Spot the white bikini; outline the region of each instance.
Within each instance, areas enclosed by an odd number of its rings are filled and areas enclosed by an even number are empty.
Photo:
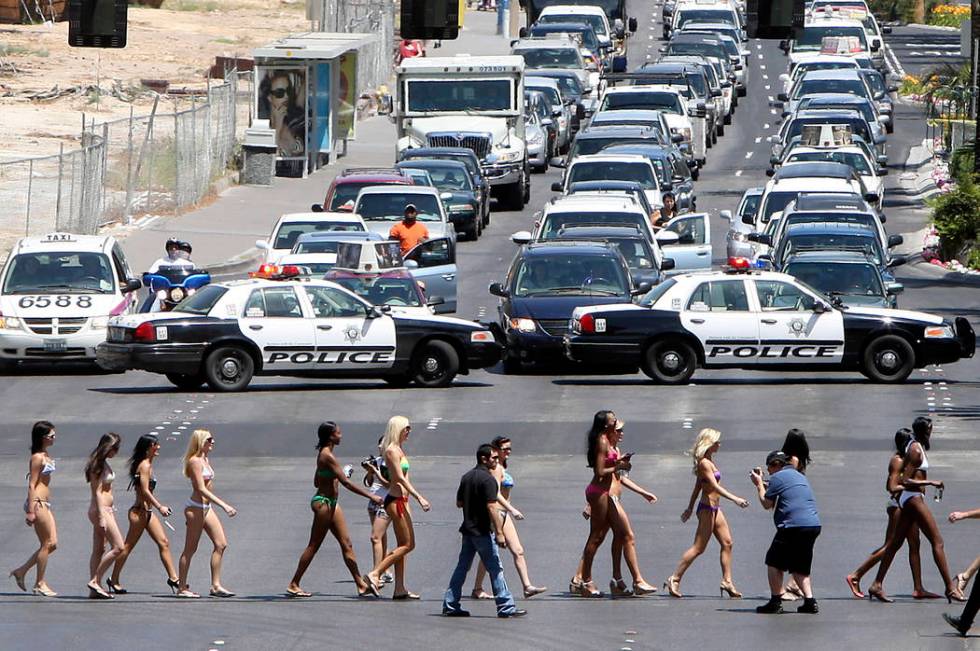
[[[190,498],[185,502],[185,507],[199,508],[206,512],[210,510],[212,504],[208,503],[199,503]],[[202,471],[202,479],[206,482],[211,480],[214,478],[215,474],[210,464],[205,461]]]
[[[900,507],[904,508],[905,504],[911,499],[917,497],[921,497],[925,494],[919,490],[912,490],[904,489],[897,500]],[[926,449],[922,448],[922,460],[917,469],[924,471],[928,469],[929,465],[925,450]],[[919,442],[913,439],[907,446],[905,450],[905,455],[907,456],[912,445]]]

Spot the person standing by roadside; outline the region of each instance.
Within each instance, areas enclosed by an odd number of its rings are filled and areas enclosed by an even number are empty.
[[[153,494],[157,484],[153,471],[153,463],[161,448],[157,435],[150,434],[139,437],[129,462],[130,489],[134,489],[136,494],[135,504],[128,511],[129,528],[124,545],[114,565],[111,577],[106,581],[110,591],[120,595],[128,592],[118,584],[122,570],[130,554],[145,530],[157,545],[161,561],[167,574],[167,585],[176,593],[179,587],[176,571],[172,559],[168,537],[161,522],[153,513],[154,508],[165,518],[171,516],[171,508],[161,503]]]
[[[389,420],[382,443],[383,455],[389,475],[389,484],[388,493],[384,500],[385,509],[394,528],[397,547],[389,552],[364,578],[378,590],[381,586],[381,577],[386,570],[394,564],[395,570],[395,584],[392,600],[419,600],[420,596],[409,591],[405,585],[405,569],[406,557],[415,547],[415,536],[408,496],[414,497],[425,512],[429,512],[430,504],[414,487],[408,477],[410,466],[409,460],[403,449],[412,429],[409,420],[403,416],[393,416]]]
[[[28,527],[33,527],[39,542],[39,548],[27,560],[23,565],[11,571],[10,575],[21,590],[26,592],[25,576],[30,569],[36,566],[36,578],[32,592],[36,595],[46,597],[54,597],[58,594],[49,587],[45,580],[45,575],[48,558],[57,548],[57,532],[55,519],[51,506],[50,484],[51,478],[56,469],[54,460],[48,454],[49,447],[54,444],[56,436],[55,428],[50,422],[41,420],[35,423],[32,428],[31,439],[31,454],[29,462],[27,497],[24,504],[25,522]]]
[[[477,465],[462,477],[457,491],[456,504],[463,512],[463,520],[459,529],[462,539],[458,561],[443,599],[442,614],[449,617],[468,617],[470,613],[460,607],[460,602],[463,586],[474,556],[479,555],[491,578],[498,617],[505,618],[526,616],[527,610],[517,609],[513,597],[508,588],[499,557],[498,548],[508,546],[498,505],[499,486],[492,473],[499,460],[499,455],[490,444],[482,444],[476,452]]]
[[[810,451],[805,432],[799,429],[793,428],[788,431],[781,449],[788,457],[788,464],[805,476],[811,462]],[[783,601],[793,601],[804,597],[801,587],[797,585],[794,578],[790,576],[787,581],[783,593]]]
[[[364,581],[360,574],[342,508],[338,503],[339,491],[338,484],[342,484],[349,490],[378,504],[384,503],[382,498],[351,482],[334,455],[334,449],[342,440],[341,428],[335,422],[329,421],[321,424],[318,429],[317,466],[313,483],[317,491],[311,500],[311,508],[315,514],[308,545],[302,553],[295,573],[286,590],[287,596],[303,598],[313,596],[300,587],[301,579],[320,547],[328,531],[333,534],[340,546],[345,563],[355,582],[359,596],[380,596],[378,590],[370,583]]]
[[[821,531],[821,527],[816,502],[811,488],[805,476],[789,464],[789,458],[783,451],[773,451],[767,456],[766,463],[769,481],[765,482],[760,468],[753,469],[751,479],[757,488],[759,501],[766,510],[773,510],[776,532],[765,559],[772,598],[764,605],[756,608],[756,613],[767,614],[782,613],[782,596],[784,572],[790,572],[803,592],[805,602],[797,608],[797,612],[816,614],[818,610],[817,602],[813,596],[810,577],[814,544]]]
[[[732,598],[741,598],[742,594],[735,588],[732,577],[732,538],[729,526],[719,503],[722,497],[730,500],[743,509],[749,506],[748,500],[734,495],[720,484],[721,474],[713,459],[720,447],[720,431],[706,427],[698,434],[691,451],[696,479],[688,507],[681,515],[681,522],[687,522],[694,511],[694,505],[700,493],[701,499],[697,502],[696,515],[698,523],[693,544],[682,556],[676,570],[665,582],[664,587],[672,597],[682,597],[679,587],[683,575],[697,557],[703,554],[712,535],[717,539],[721,548],[720,559],[722,574],[720,589]]]
[[[499,457],[498,462],[490,471],[499,484],[498,504],[497,508],[503,524],[503,530],[507,544],[522,583],[525,599],[546,592],[548,588],[534,586],[530,580],[524,550],[517,532],[515,520],[524,518],[522,514],[511,506],[509,501],[515,482],[513,477],[507,470],[508,460],[512,451],[512,440],[504,436],[498,436],[489,443]],[[478,565],[473,589],[471,596],[476,599],[488,599],[492,597],[484,592],[483,585],[486,569],[481,561]]]
[[[213,550],[210,558],[211,580],[210,595],[214,597],[233,597],[234,593],[225,589],[221,583],[221,568],[224,552],[227,547],[227,540],[220,520],[211,505],[218,505],[231,517],[235,517],[237,510],[217,496],[212,489],[215,473],[209,461],[209,454],[214,448],[214,438],[208,430],[199,429],[192,432],[184,457],[184,475],[191,480],[192,493],[184,508],[186,528],[185,545],[178,564],[180,589],[176,596],[180,598],[200,598],[199,594],[190,591],[188,581],[190,563],[197,549],[202,533],[206,533],[212,542]]]
[[[415,204],[407,204],[404,210],[403,220],[392,227],[389,232],[389,237],[399,242],[401,253],[406,254],[412,249],[420,243],[426,241],[429,237],[429,232],[426,226],[417,220],[418,212]]]
[[[386,465],[383,456],[377,456],[371,455],[360,463],[366,472],[362,483],[370,493],[381,498],[381,504],[369,500],[367,508],[371,529],[370,541],[372,546],[373,558],[373,564],[377,566],[387,554],[387,532],[390,522],[383,501],[387,495],[387,491],[390,484]],[[382,584],[390,583],[395,579],[390,570],[380,576]],[[381,447],[383,436],[378,441],[377,451],[383,455]]]
[[[882,584],[892,561],[912,525],[916,524],[931,544],[935,563],[943,579],[947,601],[963,601],[964,597],[949,573],[942,536],[925,500],[925,490],[927,486],[935,486],[941,492],[945,486],[942,481],[928,479],[927,472],[929,465],[926,452],[930,447],[933,421],[926,417],[917,417],[912,426],[913,440],[909,442],[904,457],[900,483],[903,489],[898,498],[901,514],[894,537],[887,547],[881,560],[875,580],[868,590],[869,599],[890,603],[894,601],[883,593]]]
[[[117,434],[110,432],[103,435],[95,449],[91,453],[84,470],[84,475],[90,487],[91,497],[88,515],[93,527],[93,547],[90,559],[90,580],[87,585],[90,599],[113,599],[112,595],[101,588],[102,577],[122,551],[124,542],[116,521],[112,486],[115,478],[115,474],[108,462],[119,450],[121,439]],[[108,542],[109,549],[105,550]]]
[[[980,581],[976,581],[973,586],[966,604],[960,616],[955,616],[944,613],[942,618],[957,631],[961,637],[966,637],[974,622],[977,614],[980,609]],[[964,512],[954,511],[947,517],[952,524],[965,519],[980,519],[980,508]]]
[[[896,432],[894,440],[896,448],[889,462],[886,484],[886,491],[889,495],[886,507],[888,522],[884,543],[870,554],[868,558],[851,574],[846,577],[848,587],[856,598],[863,599],[865,596],[860,587],[861,578],[881,560],[896,531],[901,512],[897,498],[903,489],[900,480],[905,451],[912,438],[912,430],[903,427]],[[922,583],[919,530],[917,525],[913,524],[909,529],[905,539],[908,543],[909,551],[909,562],[914,585],[913,598],[918,599],[938,598],[940,596],[925,590]]]

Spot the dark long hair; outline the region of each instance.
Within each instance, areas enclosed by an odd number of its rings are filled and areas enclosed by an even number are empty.
[[[110,452],[114,449],[118,450],[121,440],[120,436],[112,432],[103,435],[100,439],[99,443],[89,456],[89,458],[84,470],[86,481],[91,481],[92,478],[102,475],[105,470],[106,464],[106,460]]]
[[[894,439],[897,453],[904,458],[907,448],[913,437],[912,429],[907,428],[901,428],[896,433]]]
[[[511,442],[511,439],[505,436],[497,436],[491,441],[490,445],[495,449],[499,451],[503,444]],[[500,461],[501,465],[505,468],[507,468],[507,463],[506,459],[501,458]]]
[[[804,474],[806,469],[811,462],[810,451],[804,430],[794,428],[789,430],[781,450],[783,452],[789,456],[795,456],[799,461],[799,471]]]
[[[930,441],[932,430],[932,419],[924,416],[919,416],[913,421],[912,428],[913,438],[926,450],[930,450]]]
[[[318,441],[316,448],[317,450],[321,450],[329,444],[333,435],[339,428],[337,424],[333,421],[327,421],[320,424],[317,431]]]
[[[141,436],[135,445],[131,456],[129,460],[129,473],[130,481],[129,488],[131,489],[135,484],[139,466],[149,455],[149,451],[158,441],[158,437],[153,434],[147,434]]]
[[[35,422],[32,428],[31,437],[31,454],[37,453],[43,451],[43,439],[55,429],[54,425],[50,422],[45,420]]]
[[[614,413],[610,410],[601,410],[595,413],[592,425],[587,434],[587,466],[591,468],[595,467],[599,438],[607,427],[609,418]]]

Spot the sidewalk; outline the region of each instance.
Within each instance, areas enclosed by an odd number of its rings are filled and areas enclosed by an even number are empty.
[[[160,217],[150,221],[141,229],[139,225],[117,229],[114,233],[123,239],[123,246],[134,272],[144,270],[161,255],[165,240],[172,236],[192,242],[195,261],[207,268],[236,259],[247,261],[259,253],[254,248],[255,240],[267,238],[276,220],[283,212],[308,212],[311,204],[321,202],[333,177],[346,167],[371,166],[390,166],[395,162],[395,129],[387,116],[375,116],[357,124],[357,140],[349,143],[348,154],[305,179],[275,178],[272,186],[235,186],[223,192],[209,205],[176,217]],[[442,47],[429,49],[428,56],[450,56],[461,53],[480,54],[506,54],[509,50],[510,38],[495,35],[496,13],[467,11],[465,29],[456,41],[444,41]]]

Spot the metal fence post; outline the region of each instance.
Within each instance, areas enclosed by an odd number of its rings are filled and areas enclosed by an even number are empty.
[[[127,160],[127,169],[126,192],[124,217],[127,224],[132,222],[131,211],[133,192],[133,146],[134,126],[133,122],[134,116],[134,110],[131,104],[130,113],[128,135]]]
[[[178,207],[180,203],[180,150],[179,127],[178,106],[177,99],[174,98],[174,155],[175,176],[174,189],[174,214],[176,215],[178,211]]]
[[[30,232],[30,223],[31,201],[32,190],[33,172],[33,159],[29,159],[28,191],[27,194],[25,228],[25,237],[29,236]]]
[[[97,177],[100,196],[98,214],[95,222],[92,226],[91,234],[94,234],[102,222],[102,217],[105,212],[106,189],[105,186],[105,172],[108,166],[109,126],[106,121],[103,124],[102,157],[101,155],[102,164],[98,171]]]
[[[200,185],[200,163],[197,157],[196,136],[196,124],[198,116],[198,111],[196,105],[196,98],[192,94],[191,99],[192,106],[190,116],[191,135],[190,140],[191,159],[193,162],[193,168],[192,192],[189,203],[190,205],[197,202]]]
[[[55,218],[56,226],[60,221],[61,210],[62,190],[63,165],[64,145],[62,141],[59,145],[59,152],[58,175],[57,188],[56,209]]]

